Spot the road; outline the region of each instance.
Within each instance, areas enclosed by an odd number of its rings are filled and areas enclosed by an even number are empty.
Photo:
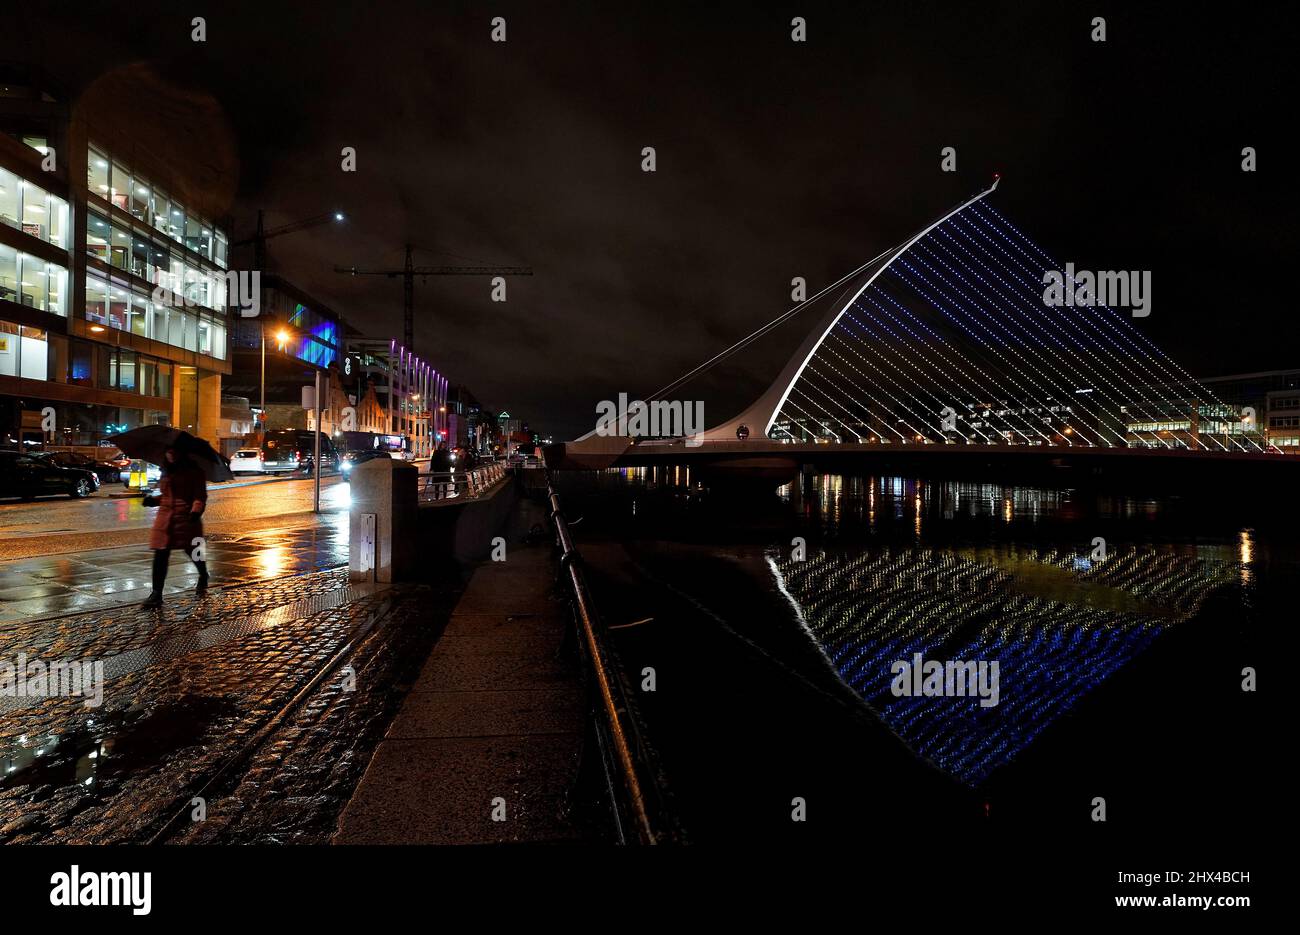
[[[120,485],[108,484],[95,495],[82,501],[60,496],[25,502],[8,500],[0,503],[0,560],[145,542],[155,511],[143,505],[140,499],[109,496],[122,490]],[[209,487],[209,501],[204,520],[207,532],[236,532],[271,524],[278,526],[291,525],[295,516],[304,523],[313,522],[313,482],[310,478],[241,480]],[[347,512],[349,485],[340,477],[322,478],[322,512]]]

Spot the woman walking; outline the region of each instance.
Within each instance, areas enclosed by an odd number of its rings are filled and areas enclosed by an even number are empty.
[[[173,447],[168,447],[164,454],[159,496],[145,500],[145,505],[158,507],[150,538],[150,547],[153,551],[152,592],[142,606],[149,608],[160,608],[171,549],[182,549],[191,558],[200,575],[196,590],[201,594],[207,589],[209,578],[202,550],[202,516],[207,500],[206,478],[203,471],[187,455]]]

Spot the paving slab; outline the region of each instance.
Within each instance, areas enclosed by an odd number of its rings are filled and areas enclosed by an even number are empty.
[[[409,698],[387,733],[390,739],[423,739],[447,737],[478,737],[573,733],[581,732],[581,696],[576,686],[565,685],[560,687],[500,690],[451,690],[419,693]]]
[[[333,844],[473,844],[577,840],[579,833],[566,814],[565,794],[578,762],[581,738],[570,735],[481,737],[410,740],[386,739],[379,746],[356,793],[345,810]],[[494,809],[505,820],[493,821]]]
[[[568,815],[565,796],[577,777],[586,713],[577,667],[561,650],[569,623],[567,607],[557,592],[550,543],[524,546],[519,535],[546,517],[541,507],[525,499],[510,516],[507,561],[482,563],[475,569],[447,624],[343,813],[333,841],[339,844],[405,843],[426,844],[574,841],[584,833]]]

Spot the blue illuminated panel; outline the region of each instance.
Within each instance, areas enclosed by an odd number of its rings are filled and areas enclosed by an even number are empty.
[[[335,322],[321,318],[301,304],[297,304],[289,323],[300,335],[293,350],[294,355],[301,360],[321,368],[327,368],[338,358],[338,327]]]

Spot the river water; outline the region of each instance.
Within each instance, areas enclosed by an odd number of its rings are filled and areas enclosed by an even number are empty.
[[[916,795],[901,811],[1086,829],[1099,799],[1130,828],[1177,827],[1192,821],[1223,832],[1263,818],[1261,752],[1268,747],[1257,692],[1242,690],[1250,668],[1265,667],[1268,639],[1295,614],[1287,608],[1297,582],[1297,544],[1287,512],[1268,508],[1269,491],[1223,493],[1212,498],[1136,497],[1089,491],[852,474],[806,474],[774,493],[722,499],[701,489],[684,467],[619,470],[567,478],[560,490],[569,514],[583,517],[577,529],[631,685],[653,661],[660,685],[639,694],[645,721],[695,837],[753,825],[722,820],[695,799],[721,793],[711,774],[729,769],[772,779],[772,796],[787,786],[817,788],[847,815],[864,788],[880,788],[867,798]],[[963,662],[973,681],[920,683],[925,662]],[[899,673],[904,663],[922,663],[910,695]],[[704,709],[729,710],[724,729]],[[806,705],[809,689],[835,702]],[[864,824],[880,816],[879,807],[860,810]],[[728,748],[718,732],[746,738]],[[1265,507],[1250,516],[1242,501]]]

